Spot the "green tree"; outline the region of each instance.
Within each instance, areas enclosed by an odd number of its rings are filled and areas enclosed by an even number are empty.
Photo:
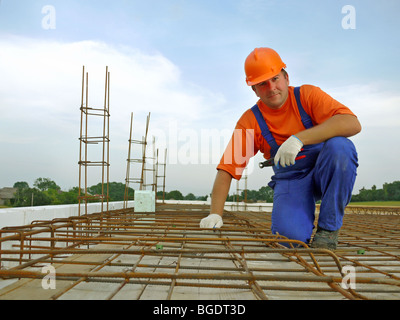
[[[108,185],[108,189],[109,201],[124,201],[125,191],[125,184],[116,182],[110,182]],[[96,184],[98,185],[94,185],[88,188],[88,193],[92,195],[100,195],[104,192],[105,197],[107,194],[107,184],[103,184],[103,188],[101,183]],[[131,196],[135,193],[133,189],[129,187],[128,189],[129,195],[130,196]]]
[[[272,188],[268,186],[264,186],[259,189],[259,191],[258,200],[262,200],[270,203],[274,201],[273,200],[274,192]]]
[[[165,198],[166,196],[166,192],[165,195],[163,191],[159,191],[156,193],[157,199],[161,199],[161,200]]]
[[[196,200],[196,196],[192,193],[187,194],[184,198],[184,200],[188,200],[191,201]]]
[[[68,192],[62,192],[59,194],[60,204],[74,204],[78,203],[79,189],[78,187],[76,187],[69,189]],[[81,194],[83,193],[81,190]]]
[[[184,198],[181,192],[177,190],[173,190],[173,191],[167,193],[166,195],[166,199],[171,200],[169,199],[178,200],[184,200]]]
[[[352,196],[351,201],[352,202],[375,201],[400,201],[400,181],[395,181],[391,183],[383,183],[383,189],[378,189],[374,184],[371,189],[367,189],[364,187],[360,189],[358,194]]]
[[[18,189],[16,193],[16,200],[14,204],[15,207],[19,207],[38,206],[50,205],[52,202],[51,198],[44,192],[41,191],[35,188],[24,188],[22,189]]]
[[[30,188],[18,188],[15,194],[14,207],[23,207],[30,206],[31,204],[32,193]]]
[[[13,188],[24,189],[29,188],[29,184],[27,182],[23,181],[24,182],[18,182],[14,183]]]
[[[48,178],[39,178],[35,180],[34,185],[36,187],[41,191],[45,191],[51,189],[56,190],[60,190],[61,188],[52,180]]]
[[[196,197],[196,200],[203,201],[207,201],[208,197],[208,195],[204,195],[206,196],[202,196]]]
[[[241,199],[247,199],[247,202],[256,202],[261,199],[258,198],[260,198],[259,191],[255,190],[243,190],[241,193]]]
[[[27,196],[29,192],[28,191],[30,188],[28,183],[24,181],[20,181],[22,182],[18,182],[14,183],[13,188],[17,188],[17,190],[14,195],[14,199],[13,204],[14,207],[25,206],[29,205],[29,197]]]
[[[43,192],[35,188],[30,189],[32,194],[33,207],[34,206],[44,206],[52,204],[52,198],[45,192]]]
[[[383,186],[383,190],[386,200],[391,201],[399,201],[400,199],[400,181],[395,181],[392,183],[384,183]]]

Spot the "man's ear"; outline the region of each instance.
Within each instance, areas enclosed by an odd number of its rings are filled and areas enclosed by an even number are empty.
[[[289,74],[285,71],[283,74],[286,80],[288,85],[289,85],[290,81],[289,80]]]
[[[252,89],[256,95],[258,97],[259,97],[257,93],[254,85],[253,84]]]

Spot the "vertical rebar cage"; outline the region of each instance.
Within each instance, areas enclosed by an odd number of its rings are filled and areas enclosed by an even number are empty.
[[[131,138],[133,135],[133,124],[134,120],[133,113],[131,113],[130,130],[130,134],[129,139],[127,165],[125,183],[124,204],[124,208],[128,208],[128,201],[134,199],[133,195],[130,195],[131,189],[131,184],[138,184],[139,190],[146,190],[147,187],[151,187],[151,190],[157,193],[158,181],[160,177],[164,178],[162,183],[163,195],[165,192],[165,180],[166,152],[165,150],[165,162],[164,164],[160,164],[158,160],[158,148],[156,151],[156,140],[153,136],[152,145],[153,156],[149,157],[147,154],[149,125],[151,113],[148,114],[146,121],[145,134],[141,140]],[[135,144],[140,147],[140,154],[137,154],[134,149]],[[159,166],[163,165],[163,176],[159,175]],[[153,161],[152,166],[148,166],[148,160]],[[147,177],[149,174],[151,181],[147,182]]]
[[[159,189],[160,186],[162,190],[162,201],[164,204],[165,202],[165,193],[166,173],[167,153],[167,149],[165,149],[164,154],[164,162],[160,162],[159,159],[159,149],[157,149],[156,156],[156,163],[155,184],[155,189],[156,199],[158,199],[157,193]],[[160,181],[161,178],[161,183]]]
[[[110,166],[109,159],[109,144],[110,140],[109,136],[110,100],[110,73],[107,65],[106,69],[105,82],[104,105],[102,108],[94,108],[89,106],[89,74],[85,70],[85,66],[83,66],[82,79],[81,111],[80,132],[79,173],[79,193],[78,197],[79,205],[79,217],[81,214],[81,203],[84,202],[84,214],[87,215],[87,206],[88,202],[96,201],[100,201],[101,205],[101,212],[104,212],[104,202],[106,202],[106,209],[108,212],[109,206],[109,170]],[[94,194],[88,193],[88,178],[89,174],[88,167],[100,167],[101,173],[101,192]],[[97,118],[98,123],[93,120]],[[92,127],[95,131],[90,130]]]
[[[143,190],[145,183],[146,152],[147,146],[147,138],[150,119],[150,112],[147,118],[146,125],[145,135],[142,140],[138,140],[132,139],[133,131],[133,122],[134,120],[133,113],[131,113],[130,134],[129,139],[127,165],[126,175],[125,182],[124,207],[126,209],[128,205],[128,201],[134,198],[129,194],[130,188],[130,184],[134,183],[139,185],[139,190]],[[140,157],[136,158],[132,157],[133,150],[132,150],[135,145],[141,146],[141,152]],[[139,165],[139,169],[140,173],[139,176],[131,174],[133,164]]]

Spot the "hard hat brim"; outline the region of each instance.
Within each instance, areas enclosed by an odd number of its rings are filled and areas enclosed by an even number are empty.
[[[265,74],[259,77],[250,80],[246,78],[246,82],[248,86],[253,86],[270,79],[278,75],[282,70],[286,68],[286,66],[284,63],[277,73],[276,72],[272,73]]]

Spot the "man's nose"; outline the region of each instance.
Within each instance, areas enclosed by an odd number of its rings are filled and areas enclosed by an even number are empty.
[[[267,81],[266,84],[266,89],[269,91],[274,91],[276,88],[276,84],[272,81]]]

